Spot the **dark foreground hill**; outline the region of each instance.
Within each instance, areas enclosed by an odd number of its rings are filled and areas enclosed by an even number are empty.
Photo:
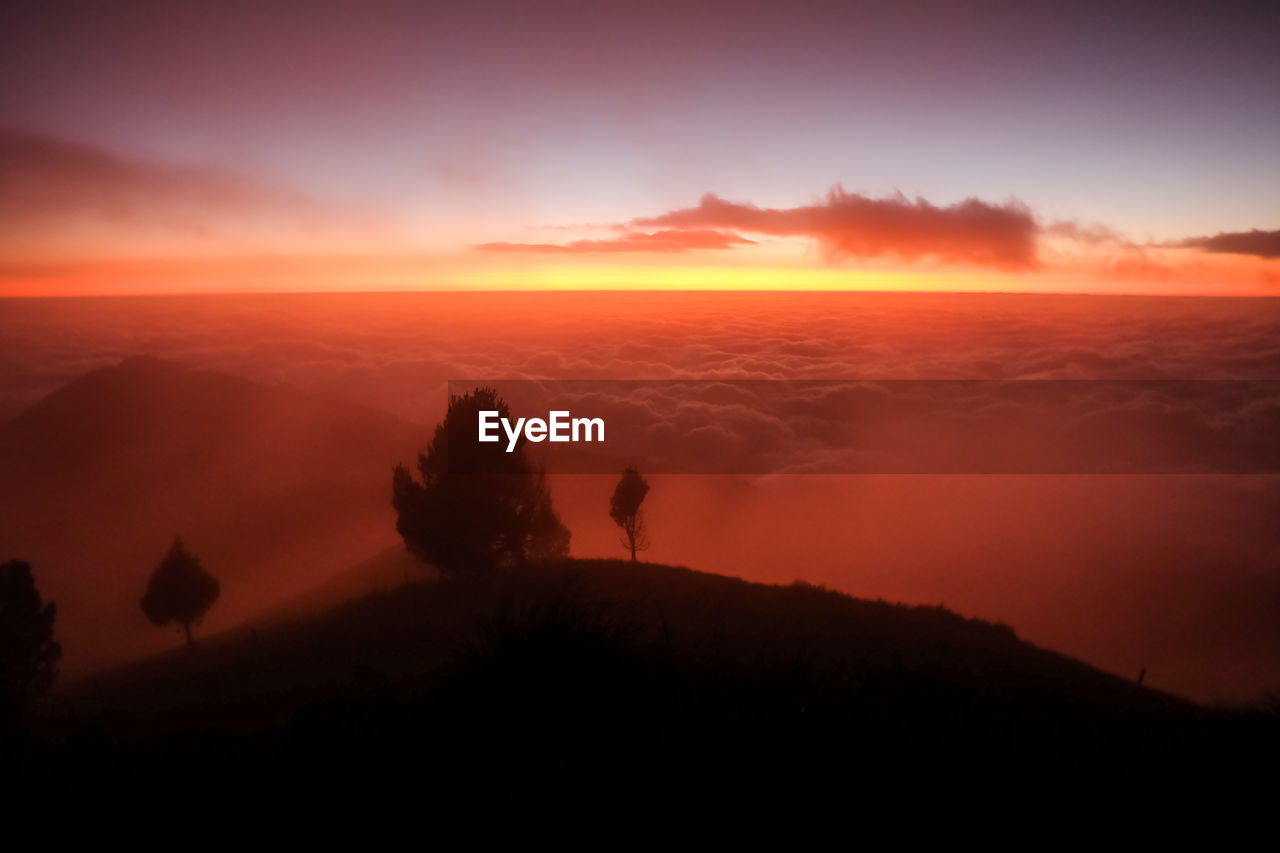
[[[667,566],[595,560],[571,561],[467,581],[409,583],[353,601],[319,617],[279,619],[206,640],[194,654],[173,651],[62,690],[37,711],[25,753],[41,773],[161,779],[199,768],[201,780],[233,777],[271,785],[297,780],[385,780],[411,768],[442,778],[672,781],[820,779],[814,774],[947,773],[977,767],[1027,774],[1158,772],[1270,763],[1278,755],[1274,715],[1206,710],[1022,641],[1006,626],[964,618],[944,609],[859,600],[811,585],[769,586]]]

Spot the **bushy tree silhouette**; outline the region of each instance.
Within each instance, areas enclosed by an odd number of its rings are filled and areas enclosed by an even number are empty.
[[[646,550],[650,545],[642,505],[650,486],[633,465],[624,470],[612,496],[610,506],[610,517],[622,529],[624,537],[621,544],[630,551],[632,561],[636,561],[637,550]]]
[[[151,623],[158,626],[169,624],[181,625],[189,647],[195,648],[190,626],[200,623],[204,615],[221,594],[219,581],[204,570],[198,560],[185,547],[179,538],[175,538],[170,550],[151,576],[145,593],[140,602],[142,610]]]
[[[457,575],[483,572],[496,567],[567,555],[571,533],[556,516],[543,473],[528,462],[522,443],[509,453],[505,442],[481,443],[476,440],[479,411],[498,411],[503,418],[511,417],[508,406],[492,388],[479,388],[462,396],[452,394],[444,422],[436,426],[427,454],[419,454],[419,483],[402,464],[394,469],[392,502],[397,514],[397,529],[409,550],[447,574]]]
[[[52,685],[57,673],[57,665],[61,657],[61,648],[53,638],[53,627],[57,606],[52,602],[44,603],[35,585],[30,565],[24,561],[12,560],[0,566],[0,732],[17,723],[29,701]]]

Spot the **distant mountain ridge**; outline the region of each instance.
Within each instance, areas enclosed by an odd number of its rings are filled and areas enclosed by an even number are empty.
[[[0,558],[18,557],[31,563],[43,594],[59,603],[57,632],[65,651],[65,669],[73,672],[108,664],[167,645],[176,638],[149,626],[136,606],[146,578],[175,535],[179,535],[223,583],[223,597],[209,614],[209,628],[224,626],[300,594],[361,557],[396,542],[387,484],[392,465],[415,454],[424,429],[362,406],[147,357],[135,357],[77,379],[0,426],[0,469],[6,473],[0,504]]]

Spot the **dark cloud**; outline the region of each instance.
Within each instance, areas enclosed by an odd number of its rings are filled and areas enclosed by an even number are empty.
[[[1280,230],[1266,231],[1256,229],[1246,232],[1224,232],[1211,236],[1189,238],[1174,245],[1181,247],[1195,248],[1212,253],[1221,253],[1251,255],[1262,258],[1280,258]]]
[[[847,191],[837,184],[822,202],[790,208],[762,208],[752,204],[727,201],[713,194],[704,195],[697,206],[631,221],[636,227],[722,228],[767,235],[805,237],[817,240],[831,260],[895,255],[910,260],[930,256],[949,262],[961,262],[1006,269],[1027,269],[1037,267],[1036,248],[1037,225],[1028,207],[1014,200],[999,206],[973,198],[948,206],[936,206],[919,197],[913,201],[900,194],[878,199]]]
[[[300,194],[227,171],[200,166],[162,164],[127,158],[95,147],[35,134],[0,130],[0,214],[12,221],[44,221],[83,216],[122,224],[153,224],[182,227],[202,222],[210,215],[238,215],[267,212],[306,216],[320,213],[316,204]]]
[[[658,252],[662,253],[681,252],[696,249],[726,249],[755,242],[737,234],[705,229],[669,229],[653,232],[628,231],[609,239],[585,239],[563,244],[498,242],[479,244],[473,247],[477,250],[487,252],[520,252],[554,254],[576,254],[630,252]]]
[[[924,257],[1009,270],[1037,268],[1036,239],[1039,229],[1029,209],[1015,200],[999,206],[973,198],[940,208],[919,197],[913,201],[901,195],[875,199],[834,187],[823,202],[791,208],[761,208],[752,204],[730,202],[709,193],[703,196],[698,206],[632,220],[624,229],[660,228],[656,231],[625,230],[614,238],[580,240],[568,243],[527,243],[499,242],[474,245],[477,251],[564,254],[616,252],[681,252],[693,249],[728,249],[755,243],[737,232],[784,237],[802,237],[817,240],[830,261],[892,254],[910,261]]]

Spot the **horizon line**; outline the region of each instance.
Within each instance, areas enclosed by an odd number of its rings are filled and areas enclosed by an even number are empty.
[[[1239,292],[1235,293],[1208,293],[1129,291],[1102,292],[1083,290],[950,290],[919,288],[579,288],[411,288],[340,290],[334,289],[310,290],[230,290],[121,291],[98,293],[0,294],[2,301],[35,300],[236,296],[321,296],[396,295],[571,294],[713,294],[884,295],[966,296],[1099,297],[1206,299],[1280,299],[1280,293]]]

